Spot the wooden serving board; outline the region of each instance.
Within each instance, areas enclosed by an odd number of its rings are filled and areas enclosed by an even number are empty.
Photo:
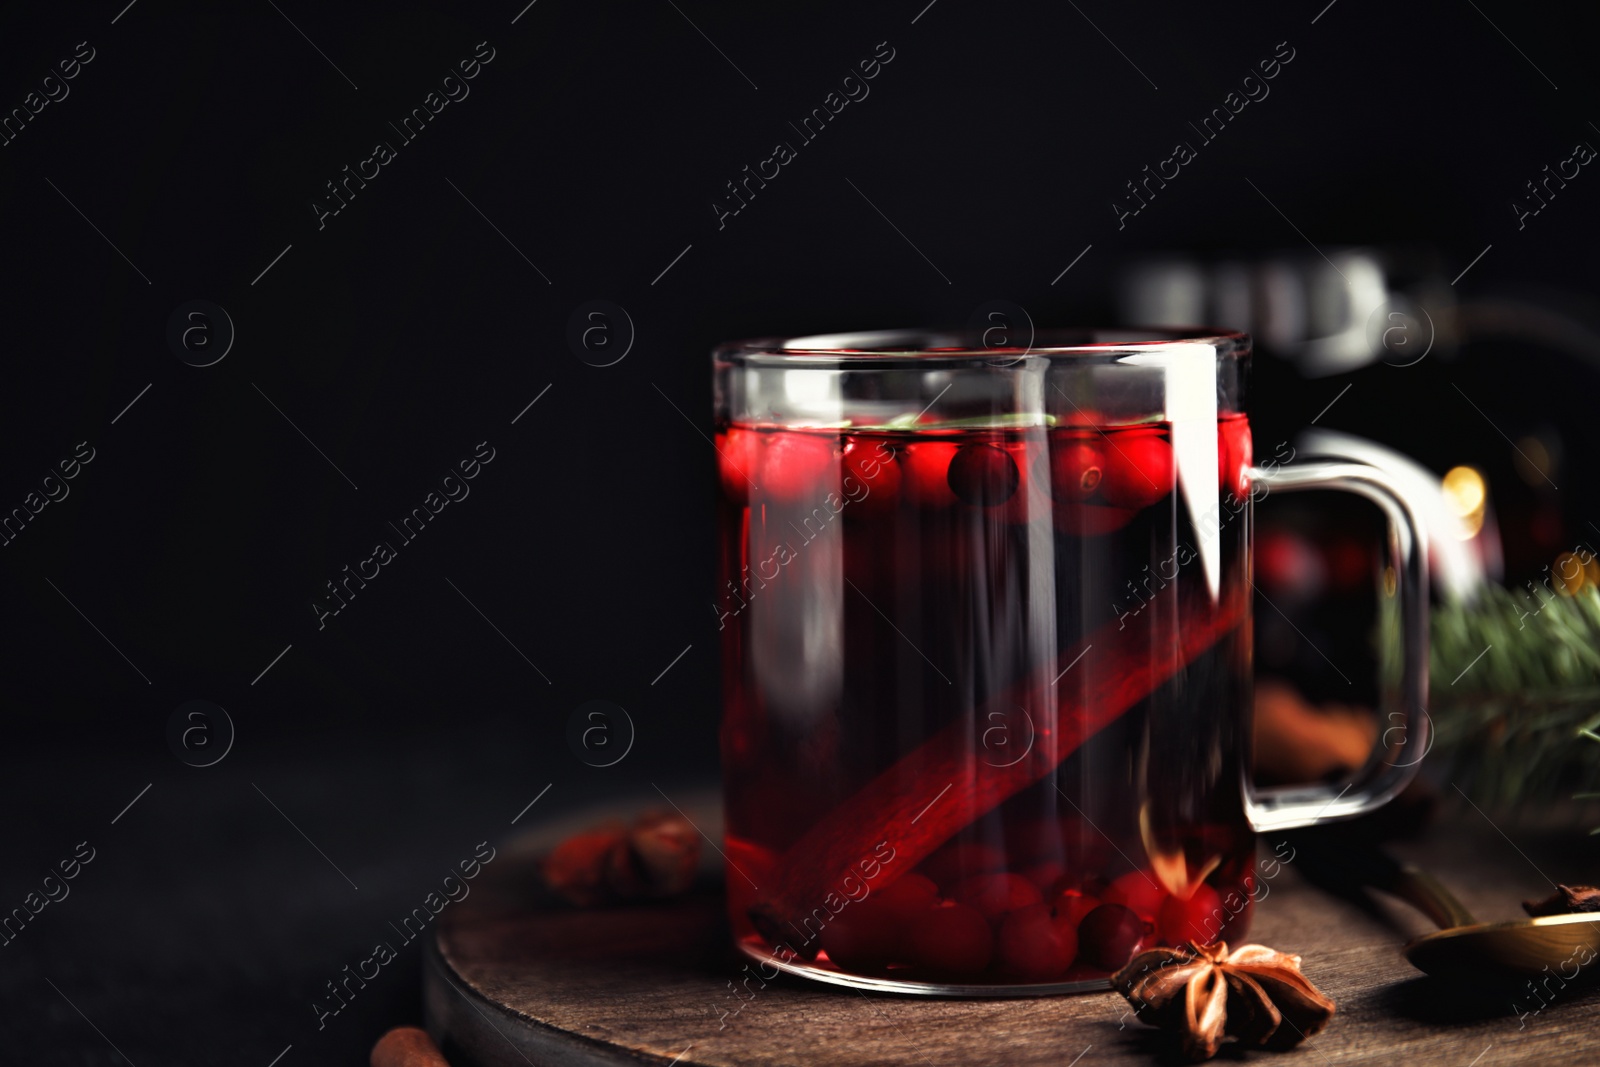
[[[1155,1033],[1133,1019],[1123,998],[1109,991],[1047,998],[968,1000],[872,995],[787,977],[741,987],[746,961],[731,950],[717,879],[718,854],[709,847],[706,888],[671,902],[585,912],[553,903],[539,886],[535,857],[564,835],[601,819],[658,806],[642,798],[636,807],[598,811],[538,828],[504,847],[466,899],[446,910],[424,969],[427,1026],[456,1067],[588,1067],[624,1064],[729,1065],[995,1064],[1064,1067],[1081,1055],[1083,1066],[1168,1063]],[[1399,905],[1362,909],[1302,882],[1290,862],[1257,910],[1250,940],[1305,955],[1305,973],[1340,1004],[1335,1021],[1283,1063],[1461,1065],[1600,1063],[1600,996],[1572,987],[1558,992],[1538,1014],[1539,1001],[1469,1003],[1410,968],[1397,947],[1428,924]],[[1397,856],[1431,870],[1485,921],[1519,918],[1518,901],[1552,892],[1534,863],[1559,880],[1583,881],[1595,872],[1572,869],[1585,844],[1582,829],[1568,828],[1548,836],[1567,856],[1555,859],[1534,835],[1515,833],[1516,847],[1471,809],[1428,832],[1428,844],[1391,849]],[[720,844],[719,802],[708,794],[675,800]],[[1244,1057],[1270,1064],[1272,1053],[1248,1053]]]

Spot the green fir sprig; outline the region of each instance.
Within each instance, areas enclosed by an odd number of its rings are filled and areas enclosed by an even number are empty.
[[[1600,797],[1600,753],[1589,742],[1600,742],[1600,591],[1587,583],[1574,596],[1556,592],[1548,584],[1517,591],[1488,585],[1472,601],[1437,605],[1431,615],[1430,711],[1440,752],[1450,763],[1451,779],[1480,804],[1506,809],[1561,800]]]

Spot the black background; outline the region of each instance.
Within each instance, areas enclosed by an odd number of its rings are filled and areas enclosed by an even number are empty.
[[[1536,292],[1581,308],[1596,288],[1593,236],[1600,181],[1588,168],[1520,232],[1510,202],[1581,140],[1597,143],[1592,21],[1559,3],[1032,4],[715,4],[690,2],[401,5],[331,10],[289,0],[226,4],[119,2],[14,8],[0,17],[0,108],[12,109],[84,40],[96,56],[0,153],[4,203],[0,511],[10,512],[83,440],[96,457],[0,554],[5,623],[0,913],[17,906],[83,840],[97,851],[70,889],[0,951],[0,1060],[47,1064],[231,1062],[358,1063],[384,1026],[420,1019],[415,945],[321,1031],[310,1002],[482,840],[496,841],[547,783],[538,812],[707,780],[716,765],[709,346],[746,335],[959,322],[992,297],[1021,303],[1042,326],[1107,320],[1115,265],[1143,251],[1250,252],[1413,242],[1436,251],[1448,279],[1492,243],[1458,290]],[[1410,368],[1370,367],[1324,423],[1397,444],[1440,469],[1460,461],[1508,470],[1507,435],[1550,422],[1566,436],[1566,521],[1585,528],[1594,371],[1532,348],[1504,347]],[[1110,202],[1285,40],[1295,60],[1149,207],[1120,230]],[[496,459],[323,630],[311,602],[483,440]],[[816,141],[720,230],[711,201],[885,40],[895,57]],[[620,703],[638,728],[633,750],[614,768],[586,767],[566,745],[568,715],[592,698]],[[238,734],[226,759],[204,770],[181,764],[165,740],[173,709],[196,698],[226,707]],[[1253,400],[1258,440],[1302,426],[1345,382],[1303,383],[1264,363]],[[620,364],[588,366],[566,344],[568,316],[595,297],[625,306],[638,337]],[[225,307],[238,336],[216,366],[186,366],[165,340],[173,309],[199,298]],[[495,56],[411,145],[389,130],[485,40]],[[383,139],[398,157],[321,229],[311,204]]]

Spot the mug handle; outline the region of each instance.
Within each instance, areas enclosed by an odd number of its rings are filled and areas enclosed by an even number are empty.
[[[1283,830],[1350,818],[1375,810],[1399,794],[1414,777],[1430,742],[1431,722],[1427,713],[1429,648],[1427,534],[1402,492],[1383,470],[1363,463],[1338,459],[1298,463],[1273,469],[1251,467],[1251,479],[1273,492],[1315,489],[1350,492],[1376,503],[1387,518],[1390,555],[1396,574],[1395,590],[1401,619],[1402,669],[1397,708],[1387,711],[1386,723],[1364,767],[1341,786],[1319,784],[1257,789],[1247,774],[1244,786],[1246,816],[1257,832]],[[1399,758],[1407,750],[1419,753],[1415,758]]]

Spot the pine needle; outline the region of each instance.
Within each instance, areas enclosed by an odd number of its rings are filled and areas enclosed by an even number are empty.
[[[1600,798],[1600,793],[1578,791],[1600,787],[1600,753],[1574,740],[1600,741],[1600,591],[1588,584],[1571,596],[1547,588],[1516,591],[1487,586],[1473,603],[1436,605],[1431,617],[1431,712],[1441,753],[1452,761],[1451,775],[1475,801],[1507,809],[1556,800]],[[1390,649],[1397,647],[1396,620],[1386,611],[1382,624]],[[1399,658],[1392,653],[1385,658],[1388,678],[1395,678]]]

